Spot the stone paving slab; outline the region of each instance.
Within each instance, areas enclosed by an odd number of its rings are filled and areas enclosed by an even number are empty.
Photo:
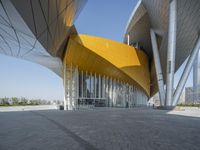
[[[69,111],[49,110],[39,111],[4,112],[0,113],[0,150],[69,150],[136,150],[200,150],[200,117],[188,117],[168,114],[167,110],[157,110],[141,108],[126,109],[120,108],[117,109],[113,108],[102,108],[100,109],[91,110]]]

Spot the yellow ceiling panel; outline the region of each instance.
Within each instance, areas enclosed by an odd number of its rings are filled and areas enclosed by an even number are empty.
[[[81,71],[82,70],[89,71],[95,73],[105,75],[133,84],[144,91],[149,95],[150,91],[150,78],[148,64],[148,58],[145,53],[132,47],[125,44],[97,37],[85,35],[72,35],[70,38],[65,56],[64,63],[69,64],[77,65]]]

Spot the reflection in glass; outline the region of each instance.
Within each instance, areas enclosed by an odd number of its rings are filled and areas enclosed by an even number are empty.
[[[91,74],[91,98],[94,98],[95,94],[95,80],[94,82],[95,78],[94,80],[94,75]]]
[[[91,106],[89,105],[96,106],[118,107],[126,107],[130,108],[136,106],[146,105],[146,104],[148,97],[145,95],[146,94],[134,86],[119,80],[114,79],[108,76],[96,74],[91,72],[79,70],[74,71],[76,67],[68,67],[70,68],[66,68],[65,85],[66,95],[66,100],[65,104],[74,109],[75,108],[83,106]],[[74,106],[69,106],[69,105],[73,105]]]
[[[90,98],[90,77],[86,71],[86,97],[89,98]]]
[[[96,82],[96,86],[95,84],[96,90],[96,98],[99,98],[99,81],[98,76],[97,74],[95,78]]]

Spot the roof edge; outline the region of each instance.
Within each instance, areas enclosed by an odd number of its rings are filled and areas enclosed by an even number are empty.
[[[124,32],[123,38],[123,42],[127,41],[126,40],[126,36],[130,27],[131,23],[131,22],[133,19],[133,18],[135,15],[138,9],[141,5],[142,4],[142,0],[139,0],[133,10],[126,25]]]

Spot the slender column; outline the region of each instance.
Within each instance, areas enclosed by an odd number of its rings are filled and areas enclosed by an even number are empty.
[[[109,98],[110,96],[111,107],[113,107],[113,81],[111,77],[110,79],[110,87],[109,92],[110,94]]]
[[[72,71],[73,67],[72,69],[72,63],[70,66],[70,75],[69,80],[70,78],[69,85],[69,92],[68,90],[69,94],[68,105],[68,110],[72,110],[72,100],[73,96],[72,98],[73,83],[73,75]]]
[[[126,104],[125,100],[126,102],[124,95],[124,86],[122,81],[117,81],[119,82],[119,86],[120,90],[118,91],[118,95],[121,91],[122,100],[123,100],[122,104],[124,105],[125,102]]]
[[[75,104],[75,108],[77,108],[78,104],[79,94],[79,75],[78,66],[76,66],[75,73],[75,79],[76,89],[75,93],[76,92]]]
[[[165,95],[164,84],[163,80],[163,76],[161,66],[159,54],[158,49],[156,38],[155,33],[151,28],[150,32],[152,45],[154,60],[156,72],[157,80],[158,88],[159,90],[160,104],[162,106],[164,105]]]
[[[120,87],[119,83],[120,85],[119,80],[115,79],[114,86],[114,95],[115,93],[114,98],[115,107],[117,103],[117,98],[119,94],[120,88]]]
[[[130,96],[130,100],[132,104],[132,107],[134,107],[134,101],[132,97],[133,96],[133,92],[130,85],[129,86]]]
[[[99,98],[101,98],[101,77],[99,73]]]
[[[109,102],[107,94],[107,90],[108,86],[107,77],[105,75],[105,87],[104,91],[105,95],[104,97],[107,103],[106,102],[106,106],[109,106]]]
[[[129,85],[127,85],[127,94],[128,100],[131,105],[129,106],[132,106],[132,102],[130,98],[130,93],[131,95]]]
[[[90,77],[89,75],[90,81],[90,98],[92,98],[92,73],[90,71]]]
[[[131,92],[131,98],[133,102],[135,108],[136,104],[136,99],[137,99],[136,95],[136,91],[134,86],[130,86]]]
[[[138,97],[138,92],[137,88],[134,87],[135,94],[134,97],[136,98],[135,101],[137,107],[139,104],[139,99],[138,101],[139,95]]]
[[[109,79],[106,75],[106,98],[108,102],[108,107],[110,107],[109,93]]]
[[[193,66],[193,102],[198,101],[196,100],[200,100],[199,98],[200,96],[200,51],[199,51],[195,59]]]
[[[134,92],[131,87],[131,85],[128,86],[130,86],[129,89],[130,87],[131,97],[130,98],[132,103],[132,107],[136,106],[135,105],[135,102],[133,98]]]
[[[81,71],[81,78],[82,82],[81,89],[81,95],[83,99],[84,96],[84,90],[83,77],[83,71]]]
[[[115,79],[113,79],[112,86],[113,84],[112,93],[112,101],[114,107],[115,105],[115,87],[116,89]]]
[[[106,99],[105,98],[105,91],[106,87],[105,80],[105,74],[102,79],[102,98]]]
[[[87,91],[87,87],[88,89],[87,85],[88,87],[87,80],[88,74],[86,70],[85,79],[85,86],[86,90],[85,91],[86,98],[88,98]]]
[[[132,85],[130,89],[131,91],[131,98],[134,105],[135,108],[136,102],[136,98],[135,87],[133,86]]]
[[[127,44],[130,45],[130,37],[128,33],[127,38]]]
[[[70,76],[70,65],[66,65],[66,99],[67,105],[66,103],[67,108],[65,109],[69,110],[70,96],[70,81],[71,83]]]
[[[63,80],[64,84],[63,82],[64,86],[64,110],[67,110],[67,101],[66,94],[67,96],[66,89],[66,65],[64,62],[63,67],[63,74],[64,72],[63,76]]]
[[[166,89],[167,87],[166,96],[166,104],[167,106],[171,106],[172,105],[173,95],[173,88],[174,80],[175,62],[176,44],[176,36],[177,12],[177,0],[171,0],[169,6],[169,21],[168,38],[168,44],[167,61],[167,72]]]
[[[96,74],[95,72],[94,81],[94,86],[95,84],[94,88],[95,90],[94,94],[95,96],[94,97],[96,98]]]
[[[186,65],[180,80],[178,84],[174,95],[173,106],[177,106],[176,105],[179,99],[181,94],[186,82],[188,77],[190,73],[195,59],[199,51],[200,47],[200,38],[198,38],[197,42],[194,49],[193,49],[192,53],[191,53]]]
[[[106,98],[108,102],[108,107],[110,107],[109,94],[108,87],[109,89],[109,79],[106,75],[106,91],[105,95],[106,93]]]
[[[136,42],[136,46],[135,46],[138,50],[139,48],[139,44],[140,43]]]

